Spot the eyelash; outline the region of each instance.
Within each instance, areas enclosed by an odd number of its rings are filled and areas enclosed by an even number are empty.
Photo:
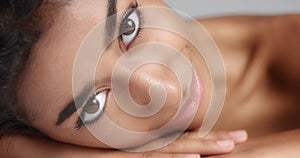
[[[140,5],[139,5],[136,0],[135,3],[131,4],[130,8],[125,11],[122,17],[122,19],[119,23],[118,26],[120,27],[119,31],[119,35],[121,31],[121,26],[124,21],[129,16],[138,9]],[[86,104],[85,104],[81,113],[80,114],[79,118],[77,120],[75,129],[78,130],[80,130],[84,124],[81,118],[84,118],[84,108],[88,105]],[[125,48],[127,50],[133,42],[137,42],[138,41],[142,38],[142,30],[143,29],[139,28],[136,37],[134,39],[134,41]],[[90,100],[95,98],[95,95],[98,93],[94,93],[91,97],[90,96],[87,102],[91,101]],[[121,34],[119,37],[119,41],[121,42]],[[140,23],[142,23],[142,19],[140,17]],[[91,124],[94,122],[89,122],[89,124]],[[124,50],[124,47],[123,48]]]
[[[84,107],[82,108],[82,112],[81,112],[79,117],[76,123],[76,128],[75,126],[76,130],[80,130],[84,124],[82,119],[80,118],[84,118],[84,109],[87,105],[88,102],[90,102],[90,100],[94,99],[96,95],[96,93],[95,93],[90,97],[89,98],[86,103]]]
[[[142,39],[143,35],[143,29],[141,27],[138,29],[136,37],[135,37],[133,42],[132,42],[126,47],[120,42],[122,42],[122,38],[121,27],[123,23],[133,12],[138,11],[138,10],[140,6],[136,0],[133,4],[131,4],[130,8],[125,11],[122,17],[122,20],[118,23],[119,29],[120,27],[119,32],[119,44],[121,48],[122,51],[127,51],[130,47],[132,43],[137,42]],[[143,18],[139,17],[140,23],[141,26],[143,22]],[[140,17],[140,14],[139,15]]]
[[[109,92],[110,91],[106,89],[102,90],[104,89],[100,90],[96,90],[96,91],[92,96],[91,95],[87,101],[86,100],[85,106],[82,107],[82,112],[81,112],[79,117],[76,123],[77,123],[76,127],[74,127],[78,130],[80,130],[84,124],[92,124],[98,120],[96,119],[92,121],[85,122],[81,119],[84,118],[85,118],[85,111],[86,113],[85,109],[89,104],[90,106],[89,102],[90,103],[95,99],[97,95],[104,92],[106,93],[106,97],[104,105],[105,108],[106,103],[107,105],[107,100]],[[104,107],[103,109],[100,114],[101,115],[104,111],[105,113],[105,109]],[[99,104],[101,104],[100,102]]]

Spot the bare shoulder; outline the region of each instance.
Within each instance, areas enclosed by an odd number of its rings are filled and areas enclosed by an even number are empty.
[[[236,86],[239,85],[239,91],[241,88],[241,81],[245,81],[245,74],[249,74],[249,70],[252,69],[252,66],[258,65],[262,60],[263,53],[257,53],[263,37],[263,30],[264,26],[267,21],[271,21],[271,17],[261,16],[228,16],[226,17],[222,17],[202,19],[198,20],[207,30],[215,41],[220,50],[223,57],[227,73],[228,92],[236,92]],[[256,76],[261,74],[254,73],[255,77]],[[249,87],[249,83],[248,81],[246,86]],[[247,87],[247,91],[250,89]]]
[[[300,70],[300,15],[282,15],[278,16],[240,16],[203,19],[199,21],[210,33],[220,49],[224,60],[227,76],[227,101],[224,106],[223,115],[228,117],[224,117],[217,125],[218,129],[225,129],[241,127],[246,129],[253,135],[259,135],[286,130],[292,129],[300,127],[299,120],[300,77],[299,68]],[[232,126],[232,119],[237,121]],[[244,111],[243,116],[239,112]]]
[[[293,93],[297,95],[297,99],[300,95],[300,75],[299,71],[300,67],[300,43],[299,45],[300,37],[300,15],[283,15],[274,17],[270,25],[265,24],[265,28],[264,39],[263,39],[266,49],[269,54],[270,62],[268,69],[268,74],[272,82],[284,91]]]
[[[299,94],[300,88],[300,73],[298,73],[300,68],[300,14],[289,15],[267,16],[233,16],[202,19],[198,20],[209,32],[220,48],[225,59],[237,56],[246,63],[253,59],[258,59],[251,63],[261,64],[267,78],[270,78],[270,83],[275,85],[288,91]],[[240,72],[245,71],[245,69],[241,69]],[[238,66],[242,67],[245,65],[240,65]]]
[[[217,44],[221,46],[229,44],[231,45],[235,44],[241,46],[248,47],[253,44],[253,42],[259,38],[260,34],[260,30],[263,25],[263,21],[268,18],[266,18],[262,16],[229,16],[225,17],[218,17],[214,18],[198,19],[199,23],[203,25],[209,32],[213,37],[217,43]]]

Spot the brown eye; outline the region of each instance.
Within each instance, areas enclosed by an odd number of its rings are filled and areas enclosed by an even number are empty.
[[[94,100],[89,101],[85,107],[84,110],[85,112],[91,114],[96,113],[99,108],[100,104],[98,100],[96,99],[92,99]]]
[[[81,118],[82,122],[85,123],[94,122],[103,112],[104,108],[106,104],[107,94],[108,96],[108,90],[106,90],[98,93],[93,96],[87,102],[83,110]]]
[[[120,37],[121,41],[125,48],[129,48],[128,47],[134,40],[137,36],[140,28],[141,22],[139,12],[136,7],[134,9],[130,11],[128,15],[123,19],[121,24],[120,27]]]
[[[126,35],[128,36],[132,34],[136,29],[135,22],[131,19],[126,19],[124,23],[124,25],[122,29],[123,29],[122,31],[122,35]]]

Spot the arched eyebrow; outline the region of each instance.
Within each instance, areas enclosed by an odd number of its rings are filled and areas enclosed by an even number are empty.
[[[105,45],[111,42],[114,37],[114,36],[116,29],[117,20],[117,16],[112,16],[115,15],[117,12],[117,7],[116,9],[117,1],[118,0],[110,0],[108,1],[107,10],[108,10],[107,13],[106,17],[110,19],[108,20],[106,20],[105,29],[106,27],[105,33],[106,31],[105,41]]]
[[[60,112],[57,120],[56,123],[57,126],[61,125],[61,124],[76,112],[78,108],[79,108],[83,105],[86,100],[90,95],[94,89],[94,84],[92,83],[88,83],[83,89],[80,93],[76,98],[77,99],[72,99],[72,101],[70,101],[64,109]]]
[[[117,13],[117,7],[116,9],[117,4],[117,0],[108,0],[107,5],[107,13],[106,18],[112,17],[111,18],[113,19],[107,20],[106,21],[106,37],[111,38],[112,38],[116,30],[116,26],[117,20],[116,16],[111,16]],[[71,100],[69,104],[67,104],[65,108],[60,112],[57,120],[56,123],[57,126],[61,125],[61,124],[74,114],[77,110],[77,108],[74,99]],[[78,96],[76,99],[77,100],[82,100],[82,98],[87,98],[93,89],[93,87],[94,85],[87,84],[80,94]],[[105,39],[110,41],[112,39]]]

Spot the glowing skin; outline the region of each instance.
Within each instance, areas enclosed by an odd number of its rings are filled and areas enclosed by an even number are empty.
[[[290,60],[284,57],[296,59],[291,54],[281,53],[290,50],[297,55],[298,49],[292,50],[296,46],[279,47],[285,43],[280,39],[293,39],[288,41],[299,41],[298,37],[294,40],[294,35],[295,23],[290,24],[286,21],[280,23],[279,28],[270,27],[270,21],[260,17],[227,17],[225,18],[208,19],[201,21],[213,36],[222,51],[228,76],[228,93],[222,117],[217,125],[216,130],[245,129],[254,136],[283,131],[289,129],[299,128],[299,90],[295,98],[281,88],[291,87],[295,88],[299,80],[285,80],[284,84],[274,82],[277,78],[273,76],[269,69],[274,63],[280,65],[281,71],[288,70],[298,70],[297,68],[291,69]],[[107,147],[102,143],[98,141],[83,126],[80,130],[76,129],[79,114],[75,113],[60,125],[56,126],[57,117],[63,108],[73,99],[72,92],[72,71],[75,55],[81,42],[92,27],[105,18],[105,11],[106,1],[97,0],[77,0],[56,14],[53,24],[34,48],[28,67],[25,73],[23,84],[20,86],[19,97],[22,107],[28,116],[29,122],[37,128],[54,139],[64,142],[94,147]],[[173,116],[177,108],[176,101],[178,95],[176,77],[167,69],[153,65],[148,65],[137,70],[131,81],[132,96],[139,103],[147,103],[149,99],[146,94],[149,87],[152,83],[164,81],[164,86],[169,87],[168,91],[169,97],[167,101],[168,105],[176,105],[173,107],[162,112],[165,114],[146,119],[135,118],[127,115],[120,110],[109,95],[107,99],[108,103],[104,111],[112,119],[125,128],[137,131],[143,131],[159,127]],[[189,47],[187,42],[169,32],[148,29],[143,31],[143,35],[131,44],[136,45],[149,41],[153,41],[167,43],[182,51],[185,55],[190,57],[201,79],[204,91],[200,109],[190,128],[192,129],[200,126],[202,118],[209,101],[209,79],[207,71],[200,57],[193,53],[193,48]],[[241,146],[240,150],[256,154],[268,151],[276,150],[276,156],[283,153],[292,153],[298,149],[288,147],[293,152],[284,152],[278,149],[278,143],[280,149],[286,149],[286,145],[282,144],[282,140],[290,139],[292,143],[299,144],[294,136],[298,136],[300,132],[284,135],[275,140],[273,136],[264,139],[256,139],[256,143],[251,142],[246,146]],[[124,47],[120,47],[120,43],[116,40],[105,53],[103,60],[99,62],[96,78],[98,88],[110,87],[110,77],[114,63],[124,52]],[[124,11],[129,8],[131,1],[123,0],[118,3],[118,11]],[[160,0],[142,2],[141,6],[165,6]],[[279,74],[276,68],[273,75]],[[281,76],[290,77],[289,73]],[[264,150],[263,146],[272,149]],[[283,64],[277,61],[287,61]],[[23,144],[19,151],[23,151]],[[273,52],[281,54],[276,56]],[[298,76],[299,72],[292,75]],[[78,152],[77,148],[73,150]],[[40,144],[48,144],[43,142]]]
[[[34,48],[30,60],[29,65],[25,72],[24,81],[20,86],[19,95],[20,101],[25,112],[28,116],[28,121],[34,126],[53,139],[63,142],[92,147],[98,147],[102,148],[107,146],[93,137],[89,131],[84,126],[77,131],[77,121],[82,109],[63,122],[63,123],[57,127],[56,122],[59,114],[73,98],[72,91],[72,72],[75,57],[81,43],[89,31],[97,24],[106,18],[106,12],[107,0],[75,0],[58,12],[54,19],[50,29],[45,32],[40,40]],[[139,118],[128,115],[117,106],[110,93],[97,93],[97,100],[92,100],[92,103],[103,103],[105,99],[106,104],[104,108],[104,112],[110,119],[123,128],[134,131],[146,131],[158,128],[170,121],[177,111],[180,93],[180,86],[176,77],[170,70],[162,66],[154,64],[149,64],[138,68],[134,73],[130,81],[130,89],[131,95],[136,102],[142,104],[149,102],[148,89],[152,84],[161,83],[166,89],[167,96],[165,108],[155,116],[148,118]],[[130,32],[130,29],[122,38],[122,40],[115,40],[111,45],[104,53],[102,58],[97,67],[96,76],[97,90],[109,90],[111,86],[111,74],[114,65],[126,49],[141,44],[149,42],[157,42],[164,43],[178,50],[190,61],[201,80],[201,88],[204,89],[200,107],[189,129],[193,129],[200,126],[203,119],[203,115],[210,100],[210,79],[209,74],[203,60],[197,51],[185,40],[173,33],[157,29],[143,29],[142,33],[135,30]],[[123,0],[118,2],[117,7],[118,12],[123,12],[131,8],[135,1],[133,0]],[[158,0],[154,1],[137,1],[140,7],[149,6],[168,7],[161,1]],[[85,122],[97,123],[96,119],[96,115],[85,114]],[[84,111],[87,112],[101,113],[98,108],[92,106]],[[134,11],[129,17],[138,25],[137,15]],[[127,25],[133,27],[131,20]],[[107,94],[106,99],[102,98]]]

